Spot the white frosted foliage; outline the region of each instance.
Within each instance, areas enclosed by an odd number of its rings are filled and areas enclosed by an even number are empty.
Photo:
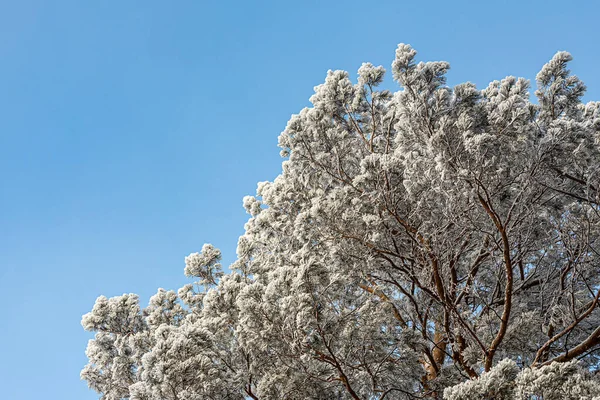
[[[572,55],[560,51],[540,70],[533,88],[527,79],[509,76],[479,88],[471,82],[448,86],[449,63],[441,61],[419,61],[413,47],[400,43],[390,71],[399,88],[394,92],[383,89],[385,68],[368,63],[361,64],[356,77],[345,71],[329,71],[310,99],[311,105],[292,116],[278,139],[283,159],[281,174],[271,182],[259,182],[255,195],[242,198],[249,218],[238,241],[236,261],[223,273],[220,250],[209,244],[186,257],[184,273],[191,281],[178,290],[159,290],[142,309],[137,296],[99,297],[91,312],[82,317],[83,328],[96,333],[86,352],[89,362],[80,375],[104,399],[158,400],[233,399],[345,399],[378,400],[431,399],[600,400],[598,373],[600,359],[600,102],[581,103],[586,86],[567,69]],[[533,90],[538,102],[529,101]]]

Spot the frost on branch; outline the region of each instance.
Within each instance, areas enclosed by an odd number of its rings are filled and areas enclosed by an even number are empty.
[[[578,366],[576,361],[564,363],[555,363],[536,369],[527,368],[520,370],[513,360],[505,359],[500,362],[491,370],[485,373],[476,380],[470,380],[450,388],[444,390],[444,400],[535,400],[539,399],[548,400],[593,400],[600,399],[600,382],[589,375],[589,373]]]
[[[88,382],[89,387],[102,394],[104,400],[116,400],[128,397],[130,385],[138,380],[137,366],[140,362],[142,355],[148,351],[146,336],[147,325],[141,313],[138,296],[133,294],[125,294],[121,296],[108,299],[102,295],[98,298],[91,312],[83,316],[81,323],[84,329],[97,332],[94,339],[89,341],[86,352],[89,362],[87,366],[81,371],[81,378]]]
[[[220,250],[215,248],[210,244],[204,244],[200,253],[193,253],[185,258],[185,267],[184,272],[186,276],[200,278],[199,284],[204,285],[215,285],[217,280],[222,274],[221,264],[219,262],[221,259],[221,254]]]
[[[169,400],[180,399],[348,399],[380,400],[429,399],[590,399],[600,395],[597,374],[600,355],[600,102],[581,103],[586,86],[568,70],[569,53],[558,52],[536,77],[538,103],[530,102],[531,84],[527,79],[509,76],[479,88],[469,82],[450,87],[446,79],[450,66],[446,61],[419,61],[412,46],[399,44],[391,72],[399,87],[395,92],[383,89],[385,68],[364,62],[355,76],[345,71],[329,71],[310,99],[312,105],[292,116],[278,140],[284,159],[281,174],[271,182],[259,182],[255,196],[245,196],[242,204],[250,216],[238,241],[237,258],[225,275],[220,267],[221,252],[209,244],[185,258],[185,275],[198,280],[175,291],[159,290],[146,309],[141,309],[136,295],[101,298],[82,321],[84,328],[97,333],[87,350],[89,361],[81,376],[105,399]]]

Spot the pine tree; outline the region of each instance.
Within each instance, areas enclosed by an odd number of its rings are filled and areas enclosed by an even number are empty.
[[[237,258],[225,275],[220,267],[221,252],[209,244],[186,258],[185,274],[198,280],[176,292],[160,290],[142,310],[137,296],[101,297],[81,324],[97,335],[88,345],[89,362],[81,376],[104,399],[160,400],[173,399],[410,399],[414,398],[481,399],[590,399],[600,395],[600,386],[594,374],[600,362],[600,102],[581,103],[586,86],[566,68],[572,56],[559,51],[537,76],[536,103],[530,102],[529,81],[509,76],[479,91],[472,83],[446,86],[447,62],[417,62],[415,49],[400,43],[391,69],[400,89],[395,93],[380,88],[386,71],[367,62],[359,68],[356,85],[345,71],[330,71],[311,99],[312,106],[293,116],[279,138],[283,172],[272,182],[259,182],[256,195],[243,198],[250,218],[238,243]]]

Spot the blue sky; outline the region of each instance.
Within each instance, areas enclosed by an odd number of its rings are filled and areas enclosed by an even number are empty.
[[[86,360],[84,351],[90,335],[81,329],[80,320],[101,293],[110,296],[133,292],[142,295],[143,305],[159,286],[173,290],[188,282],[183,275],[183,258],[209,241],[223,250],[225,264],[234,260],[236,243],[247,217],[241,205],[242,196],[254,193],[257,181],[271,180],[281,171],[276,139],[291,115],[305,106],[314,86],[322,82],[328,69],[348,69],[353,77],[363,61],[390,66],[398,42],[411,43],[419,52],[419,60],[445,60],[451,62],[450,85],[470,80],[482,88],[491,80],[516,75],[532,79],[543,64],[558,50],[568,50],[576,57],[571,68],[588,86],[587,100],[600,100],[598,25],[599,3],[588,1],[566,3],[557,1],[471,2],[337,1],[268,2],[230,1],[0,1],[0,291],[4,304],[0,327],[0,398],[9,400],[68,399],[97,399],[78,375]]]

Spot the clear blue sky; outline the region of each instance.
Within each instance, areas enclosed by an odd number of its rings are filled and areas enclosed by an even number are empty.
[[[183,274],[183,258],[209,241],[223,250],[226,264],[233,260],[237,241],[247,217],[241,205],[242,196],[254,193],[257,181],[273,179],[281,169],[276,139],[290,116],[305,106],[314,86],[322,82],[328,69],[346,69],[354,74],[363,61],[390,66],[397,43],[411,43],[419,52],[419,60],[445,60],[451,62],[450,85],[469,80],[483,88],[490,80],[516,75],[532,79],[542,65],[558,50],[568,50],[576,57],[571,69],[589,85],[587,100],[600,100],[598,25],[599,2],[517,1],[426,1],[276,1],[270,2],[236,1],[0,1],[0,292],[4,306],[0,324],[0,398],[8,400],[67,399],[90,400],[97,398],[78,377],[86,361],[84,350],[91,335],[81,330],[80,319],[100,294],[111,296],[132,292],[141,294],[144,305],[158,287],[176,289],[187,282]]]

